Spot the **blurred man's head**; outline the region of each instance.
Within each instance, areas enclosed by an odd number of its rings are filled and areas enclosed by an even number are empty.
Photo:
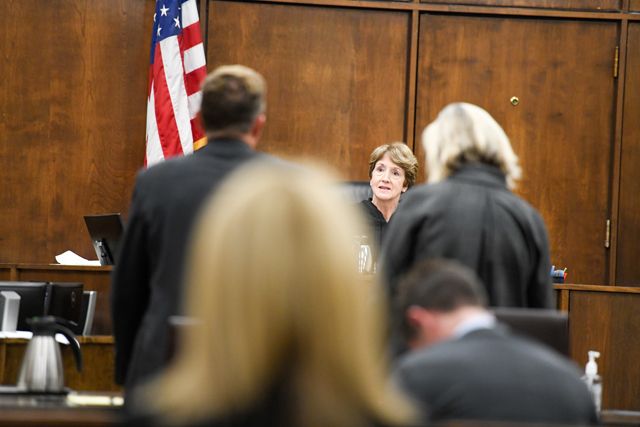
[[[258,73],[250,68],[240,65],[225,65],[217,68],[207,76],[203,83],[202,90],[201,117],[203,126],[209,139],[228,138],[248,139],[247,142],[254,147],[260,136],[266,120],[266,84],[264,78]]]
[[[413,267],[400,283],[399,292],[395,301],[395,314],[402,337],[409,347],[416,348],[433,344],[451,337],[455,328],[459,323],[470,315],[486,312],[487,297],[484,289],[480,281],[472,270],[456,261],[439,259],[421,261]]]

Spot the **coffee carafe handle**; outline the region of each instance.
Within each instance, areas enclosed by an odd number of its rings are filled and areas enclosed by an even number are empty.
[[[56,323],[51,326],[51,330],[56,333],[59,333],[66,337],[71,347],[75,357],[76,365],[78,372],[82,372],[83,363],[82,354],[80,349],[80,345],[74,333],[68,328],[62,325]]]

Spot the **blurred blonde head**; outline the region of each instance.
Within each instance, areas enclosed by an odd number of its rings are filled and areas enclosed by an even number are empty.
[[[437,182],[446,178],[465,164],[472,163],[484,163],[499,167],[506,177],[508,187],[513,189],[521,174],[518,158],[514,152],[507,136],[502,128],[487,111],[475,105],[466,103],[453,103],[446,106],[438,115],[435,121],[428,125],[422,135],[422,141],[426,156],[429,182]]]
[[[187,276],[187,313],[200,321],[200,327],[186,333],[176,361],[166,374],[146,389],[147,403],[166,420],[177,422],[221,417],[233,412],[247,410],[264,400],[275,384],[285,383],[292,392],[287,415],[297,425],[305,427],[350,426],[366,425],[372,418],[391,425],[406,422],[413,416],[412,407],[388,386],[382,335],[385,311],[379,286],[364,282],[357,272],[352,245],[361,221],[355,208],[341,198],[332,179],[319,171],[300,168],[253,164],[235,173],[205,207],[195,230]]]

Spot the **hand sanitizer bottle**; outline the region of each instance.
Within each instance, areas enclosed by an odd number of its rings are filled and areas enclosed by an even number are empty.
[[[598,375],[598,367],[595,359],[600,357],[600,353],[592,350],[588,352],[589,360],[585,367],[585,374],[582,378],[586,383],[593,397],[597,412],[600,412],[601,408],[602,388],[602,380],[600,375]]]

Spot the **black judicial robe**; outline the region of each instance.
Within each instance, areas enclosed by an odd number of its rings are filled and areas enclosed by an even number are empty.
[[[374,260],[377,260],[379,251],[381,247],[382,243],[388,224],[383,215],[372,202],[371,198],[361,201],[360,205],[368,222],[370,231],[373,233],[369,239],[369,243],[372,247]]]
[[[499,306],[554,308],[553,290],[550,278],[550,263],[547,233],[542,217],[534,208],[507,188],[504,174],[495,166],[475,163],[465,165],[441,182],[415,187],[405,195],[386,231],[381,257],[383,272],[391,298],[395,295],[398,280],[418,261],[428,258],[440,258],[455,259],[476,271],[486,287],[490,305]]]

